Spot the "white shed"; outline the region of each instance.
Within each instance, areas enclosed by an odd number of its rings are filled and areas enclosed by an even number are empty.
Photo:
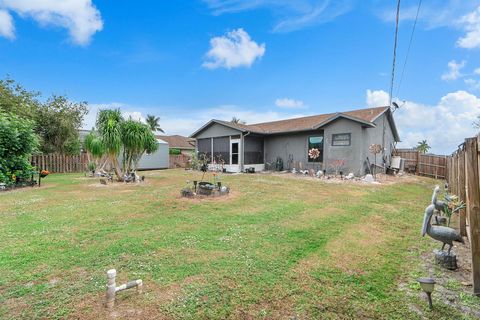
[[[158,150],[151,154],[144,154],[141,158],[138,165],[138,169],[141,170],[169,169],[169,147],[168,143],[161,139],[157,139],[158,145]]]

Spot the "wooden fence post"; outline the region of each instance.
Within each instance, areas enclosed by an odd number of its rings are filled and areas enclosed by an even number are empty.
[[[469,215],[470,241],[471,245],[472,263],[473,291],[475,295],[480,296],[480,196],[479,173],[478,143],[476,138],[466,139],[465,147],[466,167],[470,169],[470,173],[466,176],[467,184],[467,210]]]
[[[465,185],[466,181],[465,177],[466,173],[465,166],[465,149],[459,150],[458,173],[458,196],[460,201],[466,202],[466,194]],[[459,224],[460,232],[462,236],[467,236],[466,227],[466,214],[465,209],[461,209],[459,213]]]

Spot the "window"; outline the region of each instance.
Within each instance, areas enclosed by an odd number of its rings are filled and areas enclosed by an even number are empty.
[[[318,136],[310,136],[308,139],[308,147],[307,154],[308,162],[323,162],[323,142],[324,138],[322,134]],[[312,149],[318,149],[320,153],[319,157],[315,159],[313,159],[308,155],[308,151]]]
[[[344,133],[340,134],[333,134],[332,137],[332,146],[350,146],[351,144],[351,134],[349,133]]]
[[[237,142],[231,142],[231,153],[232,151],[231,155],[232,159],[231,164],[234,165],[238,165],[239,157],[239,143]]]

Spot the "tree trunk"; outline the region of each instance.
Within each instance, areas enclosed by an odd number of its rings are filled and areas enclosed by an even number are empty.
[[[113,155],[110,155],[110,157],[113,167],[114,165],[114,170],[116,175],[119,182],[123,182],[124,181],[122,173],[120,170],[120,165],[118,161],[117,157],[114,153]]]

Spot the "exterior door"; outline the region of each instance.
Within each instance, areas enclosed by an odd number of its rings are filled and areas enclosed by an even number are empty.
[[[240,152],[240,140],[238,139],[231,139],[230,144],[230,167],[232,172],[239,172]]]

